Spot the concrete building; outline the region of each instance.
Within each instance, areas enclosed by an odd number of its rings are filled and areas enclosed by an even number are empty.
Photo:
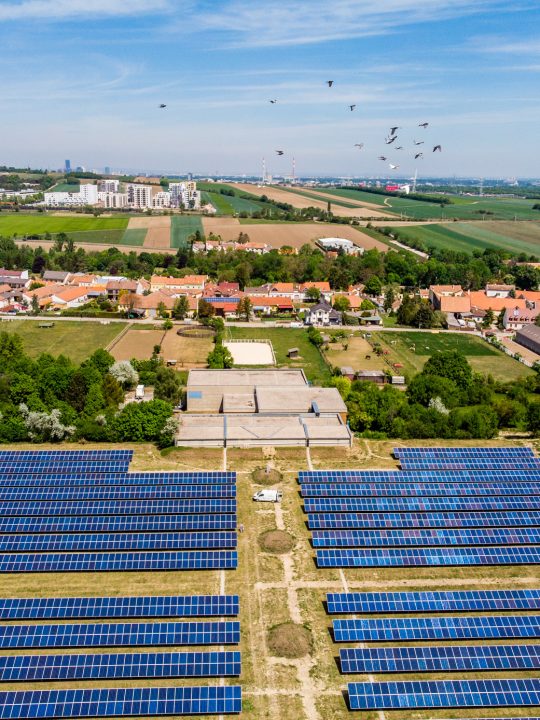
[[[517,331],[515,337],[515,342],[535,353],[540,355],[540,326],[529,324],[518,330]]]
[[[90,183],[85,183],[80,185],[78,190],[73,192],[69,191],[67,192],[48,192],[44,193],[44,204],[51,207],[84,206],[88,205],[92,206],[98,203],[98,193],[97,186]]]
[[[109,193],[118,193],[120,189],[120,183],[118,180],[110,179],[99,180],[97,185],[98,187],[98,192]]]
[[[152,208],[153,187],[149,185],[139,185],[131,183],[126,185],[126,190],[128,198],[128,205],[135,208]]]
[[[192,181],[185,181],[187,182],[173,183],[169,183],[169,191],[171,195],[171,206],[179,208],[182,207],[186,209],[200,209],[201,205],[201,194],[197,189],[196,182]]]
[[[160,191],[155,193],[154,194],[152,200],[152,207],[155,209],[160,209],[167,208],[171,207],[171,196],[170,192],[164,191]]]
[[[108,192],[98,192],[98,200],[104,208],[119,209],[123,208],[128,206],[128,193]]]
[[[347,254],[363,254],[364,248],[355,244],[350,240],[342,238],[330,237],[326,238],[321,238],[316,240],[316,244],[326,252],[341,252]]]

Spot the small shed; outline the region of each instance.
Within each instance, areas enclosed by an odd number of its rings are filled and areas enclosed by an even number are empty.
[[[42,322],[38,324],[38,328],[50,328],[54,327],[55,322]]]
[[[299,356],[299,348],[296,347],[288,349],[287,353],[287,357],[291,359],[300,357]]]
[[[392,385],[405,385],[405,378],[404,376],[394,375],[396,376],[391,376],[390,381]]]
[[[176,366],[177,362],[177,360],[175,359],[168,359],[166,360],[166,364],[168,367],[172,366]]]
[[[381,370],[361,370],[356,373],[356,380],[361,381],[372,382],[378,384],[384,384],[386,381],[386,374]]]
[[[351,380],[352,382],[355,378],[355,372],[352,367],[348,366],[345,366],[340,368],[341,375]]]

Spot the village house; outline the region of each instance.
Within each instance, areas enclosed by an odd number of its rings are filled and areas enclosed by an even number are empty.
[[[305,316],[305,323],[309,325],[320,325],[324,326],[333,325],[340,325],[342,321],[342,313],[335,310],[326,302],[320,302],[307,309]]]
[[[507,308],[504,313],[503,324],[505,330],[518,330],[523,328],[524,326],[534,324],[537,318],[540,314],[540,309],[532,309],[515,307],[517,308]]]
[[[178,278],[153,275],[150,281],[150,288],[153,293],[164,288],[178,290],[198,290],[203,291],[208,280],[208,275],[188,275],[182,278]]]

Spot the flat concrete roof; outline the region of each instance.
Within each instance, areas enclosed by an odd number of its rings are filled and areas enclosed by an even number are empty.
[[[281,413],[285,411],[289,413],[312,413],[312,406],[315,401],[321,413],[347,413],[347,408],[337,388],[327,388],[313,387],[295,388],[293,393],[288,389],[262,387],[256,386],[256,393],[258,412],[263,413]]]
[[[253,387],[257,386],[306,386],[307,382],[304,372],[300,369],[239,370],[235,369],[216,370],[200,369],[192,369],[189,373],[187,387],[191,389],[191,386],[222,386],[226,388],[233,386]]]

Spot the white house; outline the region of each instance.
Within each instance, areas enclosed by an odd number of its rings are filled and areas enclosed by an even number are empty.
[[[329,237],[327,238],[321,238],[316,240],[316,244],[320,246],[325,252],[333,251],[334,252],[343,252],[347,254],[363,254],[364,248],[356,245],[350,240],[342,238]]]
[[[308,309],[305,316],[305,323],[309,325],[322,325],[326,326],[331,325],[340,325],[342,320],[342,313],[335,310],[326,302],[320,302]]]

